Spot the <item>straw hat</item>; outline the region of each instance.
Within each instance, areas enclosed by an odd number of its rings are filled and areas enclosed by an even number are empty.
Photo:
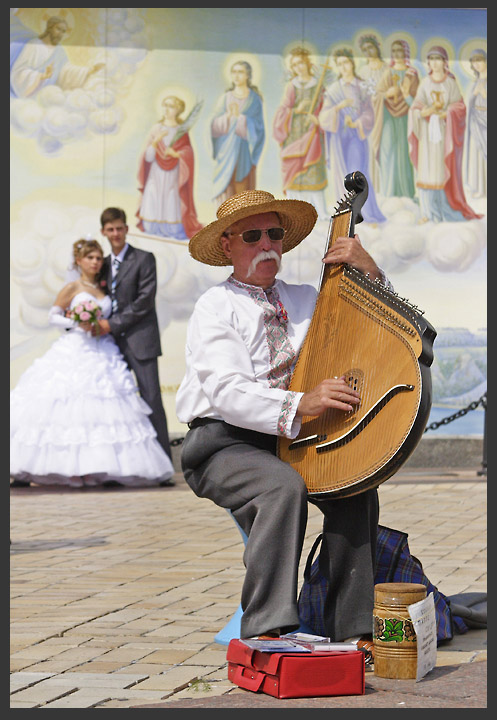
[[[189,243],[189,250],[192,257],[205,264],[216,266],[231,265],[231,261],[224,253],[221,243],[221,237],[225,230],[241,219],[254,215],[270,212],[278,213],[281,225],[286,231],[282,244],[282,253],[287,252],[299,244],[312,230],[317,220],[317,213],[313,205],[305,201],[289,199],[277,200],[271,193],[260,190],[250,190],[242,192],[231,197],[222,203],[217,210],[217,220],[206,226],[192,237]]]

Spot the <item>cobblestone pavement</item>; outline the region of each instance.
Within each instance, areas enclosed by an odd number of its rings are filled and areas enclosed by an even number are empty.
[[[226,647],[213,640],[238,607],[243,576],[243,539],[227,512],[195,497],[179,473],[175,488],[151,489],[105,488],[99,489],[11,488],[11,708],[269,707],[486,707],[486,630],[471,630],[437,649],[437,667],[420,682],[383,680],[368,673],[365,696],[281,701],[239,689],[227,680]],[[486,592],[486,477],[468,469],[418,469],[401,471],[380,486],[380,523],[409,533],[410,551],[422,561],[426,575],[446,595],[464,592]],[[321,529],[321,512],[310,504],[308,527],[301,568],[312,542]]]

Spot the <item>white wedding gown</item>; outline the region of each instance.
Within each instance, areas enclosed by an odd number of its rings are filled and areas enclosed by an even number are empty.
[[[134,378],[111,335],[96,337],[76,327],[64,332],[43,356],[37,359],[23,374],[10,395],[11,417],[10,455],[11,459],[10,474],[12,478],[46,485],[93,486],[112,480],[127,486],[153,486],[173,476],[174,470],[170,459],[159,444],[149,418],[150,408],[139,395]],[[71,308],[83,300],[95,300],[91,294],[82,291],[72,299]],[[106,295],[100,302],[104,318],[110,316],[111,300]]]

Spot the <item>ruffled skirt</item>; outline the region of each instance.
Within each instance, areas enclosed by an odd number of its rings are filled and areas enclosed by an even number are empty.
[[[174,472],[171,460],[159,444],[149,417],[151,410],[139,395],[134,378],[112,337],[108,335],[96,339],[79,329],[64,333],[43,356],[37,359],[23,374],[10,396],[11,420],[10,452],[11,458],[10,473],[12,478],[43,484],[61,484],[79,487],[97,485],[107,481],[115,481],[128,486],[156,485],[172,476]]]

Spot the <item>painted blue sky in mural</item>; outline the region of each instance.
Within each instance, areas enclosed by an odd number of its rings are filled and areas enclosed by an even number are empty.
[[[467,40],[468,36],[486,34],[486,9],[440,8],[260,8],[260,13],[254,16],[254,8],[167,8],[171,15],[170,31],[161,32],[161,38],[156,39],[159,47],[173,49],[192,49],[192,26],[201,29],[201,36],[194,35],[199,47],[206,50],[227,52],[244,51],[281,54],[288,41],[288,26],[295,27],[295,38],[299,36],[315,44],[320,52],[325,53],[331,44],[354,36],[358,28],[368,26],[385,36],[397,31],[409,31],[417,42],[421,43],[432,35],[448,36],[456,47]],[[330,16],[329,22],[323,22],[323,12]]]

